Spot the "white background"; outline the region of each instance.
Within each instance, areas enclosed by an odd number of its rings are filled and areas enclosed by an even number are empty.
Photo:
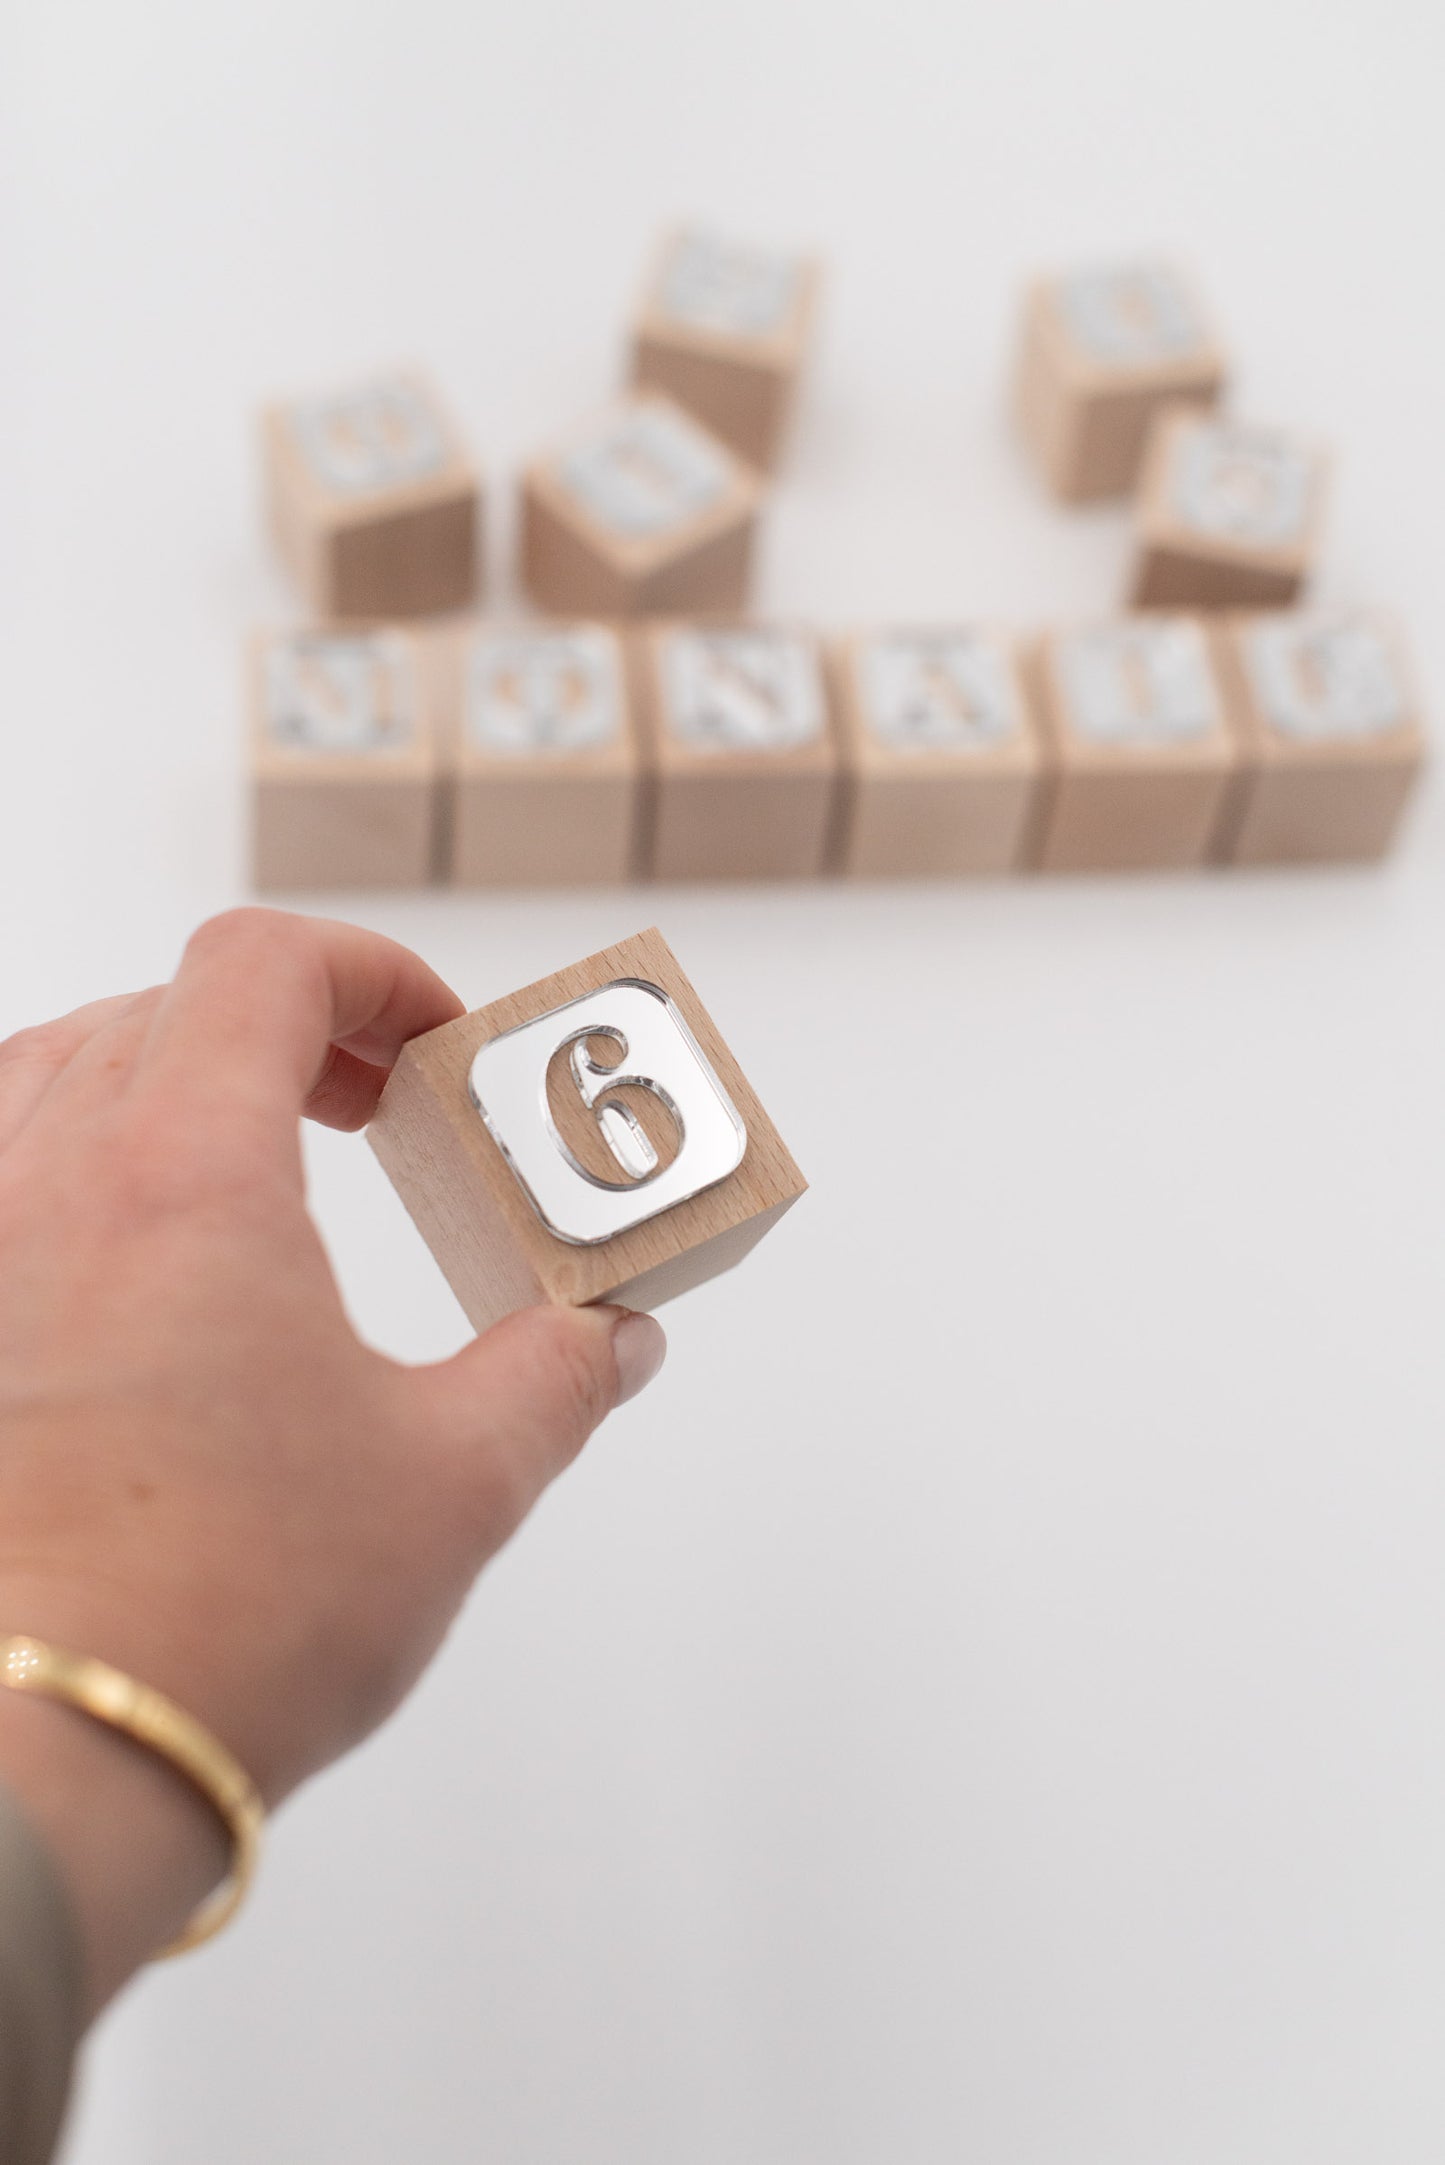
[[[339,908],[416,944],[475,1004],[659,919],[815,1184],[745,1268],[675,1307],[665,1379],[613,1422],[484,1583],[415,1705],[280,1819],[254,1906],[226,1942],[136,1988],[96,2039],[70,2165],[924,2165],[967,2158],[993,2165],[1436,2165],[1445,2148],[1445,1722],[1442,1718],[1442,817],[1433,798],[1384,872],[879,890],[342,899]],[[1221,0],[1215,5],[653,0],[50,5],[6,11],[0,471],[5,626],[0,1025],[165,974],[194,922],[245,894],[237,645],[245,624],[288,605],[259,541],[250,415],[258,398],[414,356],[436,368],[493,470],[499,524],[514,466],[608,387],[646,250],[675,213],[826,250],[833,266],[821,350],[761,564],[760,602],[820,618],[987,613],[1026,622],[1105,609],[1122,591],[1125,515],[1058,513],[1033,486],[1003,419],[1009,320],[1028,269],[1167,247],[1193,262],[1237,353],[1240,410],[1326,432],[1341,448],[1323,590],[1398,606],[1437,698],[1445,334],[1439,16],[1433,0]],[[326,1136],[313,1148],[314,1202],[361,1330],[404,1357],[448,1350],[465,1326],[363,1145]]]

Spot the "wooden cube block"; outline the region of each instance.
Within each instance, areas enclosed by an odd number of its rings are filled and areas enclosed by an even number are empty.
[[[621,639],[615,631],[598,623],[508,630],[474,626],[449,638],[447,692],[453,760],[451,877],[456,884],[498,886],[577,885],[619,883],[633,872],[640,789],[641,760]]]
[[[1325,460],[1317,446],[1287,433],[1185,412],[1162,415],[1151,430],[1136,508],[1136,552],[1131,600],[1139,607],[1266,608],[1295,601],[1312,568],[1318,545],[1325,494]]]
[[[648,774],[647,865],[659,880],[770,879],[816,876],[825,866],[835,810],[839,757],[821,650],[812,635],[780,627],[676,624],[652,628],[638,638],[637,675]]]
[[[1042,745],[1013,640],[998,631],[961,625],[937,630],[885,630],[840,642],[832,658],[844,778],[837,850],[837,868],[851,875],[893,877],[1005,873],[1021,862],[1039,792]]]
[[[745,604],[761,482],[737,456],[675,403],[651,392],[628,396],[578,432],[567,446],[535,463],[524,476],[521,506],[522,573],[529,593],[540,606],[557,614],[613,617],[739,609]]]
[[[575,1306],[603,1300],[648,1310],[739,1262],[805,1189],[805,1181],[664,940],[651,929],[411,1042],[403,1049],[368,1132],[372,1146],[478,1332],[518,1308],[545,1302]]]
[[[633,350],[633,383],[661,390],[689,410],[752,465],[765,470],[775,465],[793,405],[816,309],[820,270],[813,259],[741,247],[694,228],[670,234],[656,261],[636,323]]]
[[[382,631],[301,630],[260,635],[252,643],[250,671],[253,796],[253,880],[259,889],[401,886],[425,883],[434,876],[437,831],[438,731],[431,658],[418,638],[390,628]]]
[[[1209,856],[1240,754],[1216,670],[1210,635],[1197,619],[1159,615],[1046,634],[1034,652],[1032,673],[1052,760],[1052,779],[1042,826],[1040,867],[1050,871],[1153,869],[1198,865]]]
[[[271,526],[281,553],[314,611],[322,617],[373,619],[414,616],[466,607],[476,596],[479,572],[479,480],[457,430],[424,377],[400,370],[344,390],[273,406],[262,416],[265,475]]]
[[[1060,275],[1034,284],[1025,299],[1015,376],[1015,402],[1018,425],[1052,491],[1062,499],[1077,502],[1129,494],[1136,485],[1150,422],[1165,407],[1181,402],[1207,408],[1217,401],[1225,380],[1226,362],[1195,296],[1178,270],[1160,262]]]
[[[1345,609],[1328,614],[1272,614],[1231,620],[1220,633],[1224,686],[1240,733],[1244,758],[1219,846],[1223,858],[1241,864],[1370,860],[1386,854],[1423,765],[1425,741],[1416,694],[1395,628],[1376,613]]]

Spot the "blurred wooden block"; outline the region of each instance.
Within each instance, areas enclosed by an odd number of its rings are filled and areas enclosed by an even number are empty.
[[[375,620],[464,608],[476,598],[479,573],[479,480],[458,431],[427,380],[415,371],[397,371],[342,390],[271,406],[262,417],[265,482],[271,526],[278,548],[312,609],[321,617]]]
[[[609,1301],[647,1310],[736,1264],[804,1191],[806,1183],[665,941],[652,929],[419,1038],[403,1048],[368,1132],[373,1148],[477,1331],[524,1305]]]
[[[628,396],[578,432],[567,446],[535,463],[524,476],[521,507],[522,570],[527,590],[540,606],[556,614],[611,617],[739,609],[745,605],[761,482],[728,448],[673,402],[651,392]]]
[[[1225,358],[1189,285],[1176,269],[1161,262],[1064,274],[1035,283],[1026,295],[1015,370],[1015,409],[1021,431],[1053,493],[1067,501],[1078,502],[1127,495],[1136,485],[1150,423],[1160,411],[1177,403],[1209,408],[1219,397],[1226,375]]]
[[[1426,745],[1417,696],[1396,628],[1377,613],[1354,610],[1320,614],[1272,614],[1231,620],[1220,630],[1221,664],[1225,688],[1242,742],[1244,764],[1234,789],[1219,854],[1237,864],[1363,861],[1386,855],[1423,766]]]
[[[1040,869],[1057,872],[1173,868],[1202,864],[1210,854],[1239,756],[1206,628],[1195,619],[1159,615],[1046,634],[1036,648],[1031,669],[1052,763],[1052,778],[1042,826]]]
[[[1162,415],[1151,431],[1136,509],[1136,555],[1131,601],[1138,607],[1261,608],[1286,605],[1298,597],[1317,554],[1325,491],[1325,460],[1317,447],[1285,432],[1187,413]]]
[[[792,408],[812,329],[820,280],[818,263],[809,258],[742,247],[689,228],[670,235],[659,252],[634,329],[633,383],[662,391],[686,408],[753,466],[766,470],[775,465]]]
[[[937,630],[883,630],[841,642],[832,657],[844,781],[838,840],[838,869],[856,876],[907,877],[1005,873],[1018,867],[1039,793],[1042,745],[1013,640],[998,631],[961,625]]]
[[[474,627],[451,636],[448,663],[449,741],[454,745],[452,877],[456,884],[514,887],[606,884],[624,881],[633,870],[641,762],[622,644],[615,630],[596,624],[504,630]]]
[[[638,691],[648,773],[648,868],[657,880],[779,879],[815,876],[824,868],[834,815],[839,759],[821,650],[811,634],[768,626],[667,625],[640,634],[637,655]]]
[[[258,889],[395,887],[426,883],[434,877],[437,841],[438,731],[431,657],[421,641],[399,630],[306,630],[261,634],[253,641],[250,660],[253,799],[253,882]]]

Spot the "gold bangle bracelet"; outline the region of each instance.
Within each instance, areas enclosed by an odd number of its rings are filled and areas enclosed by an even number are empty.
[[[180,1935],[159,1951],[156,1960],[186,1952],[214,1936],[234,1916],[254,1876],[265,1812],[261,1797],[240,1763],[206,1728],[160,1692],[97,1659],[73,1653],[28,1636],[0,1637],[0,1686],[68,1704],[137,1741],[166,1761],[210,1803],[225,1825],[233,1846],[229,1878],[196,1910]]]

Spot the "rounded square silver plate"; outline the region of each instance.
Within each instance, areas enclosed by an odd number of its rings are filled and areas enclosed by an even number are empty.
[[[560,1239],[574,1245],[595,1245],[648,1220],[725,1179],[741,1163],[748,1144],[744,1123],[677,1007],[664,991],[646,980],[621,978],[483,1043],[470,1065],[469,1090],[472,1101],[542,1222]],[[582,1166],[556,1127],[549,1102],[548,1079],[555,1057],[567,1049],[570,1080],[616,1166],[616,1179],[600,1179]],[[641,1125],[615,1095],[624,1084],[647,1091],[666,1109],[677,1138],[676,1154],[663,1165]],[[615,1041],[622,1050],[615,1066],[596,1062],[587,1041],[597,1036]]]

